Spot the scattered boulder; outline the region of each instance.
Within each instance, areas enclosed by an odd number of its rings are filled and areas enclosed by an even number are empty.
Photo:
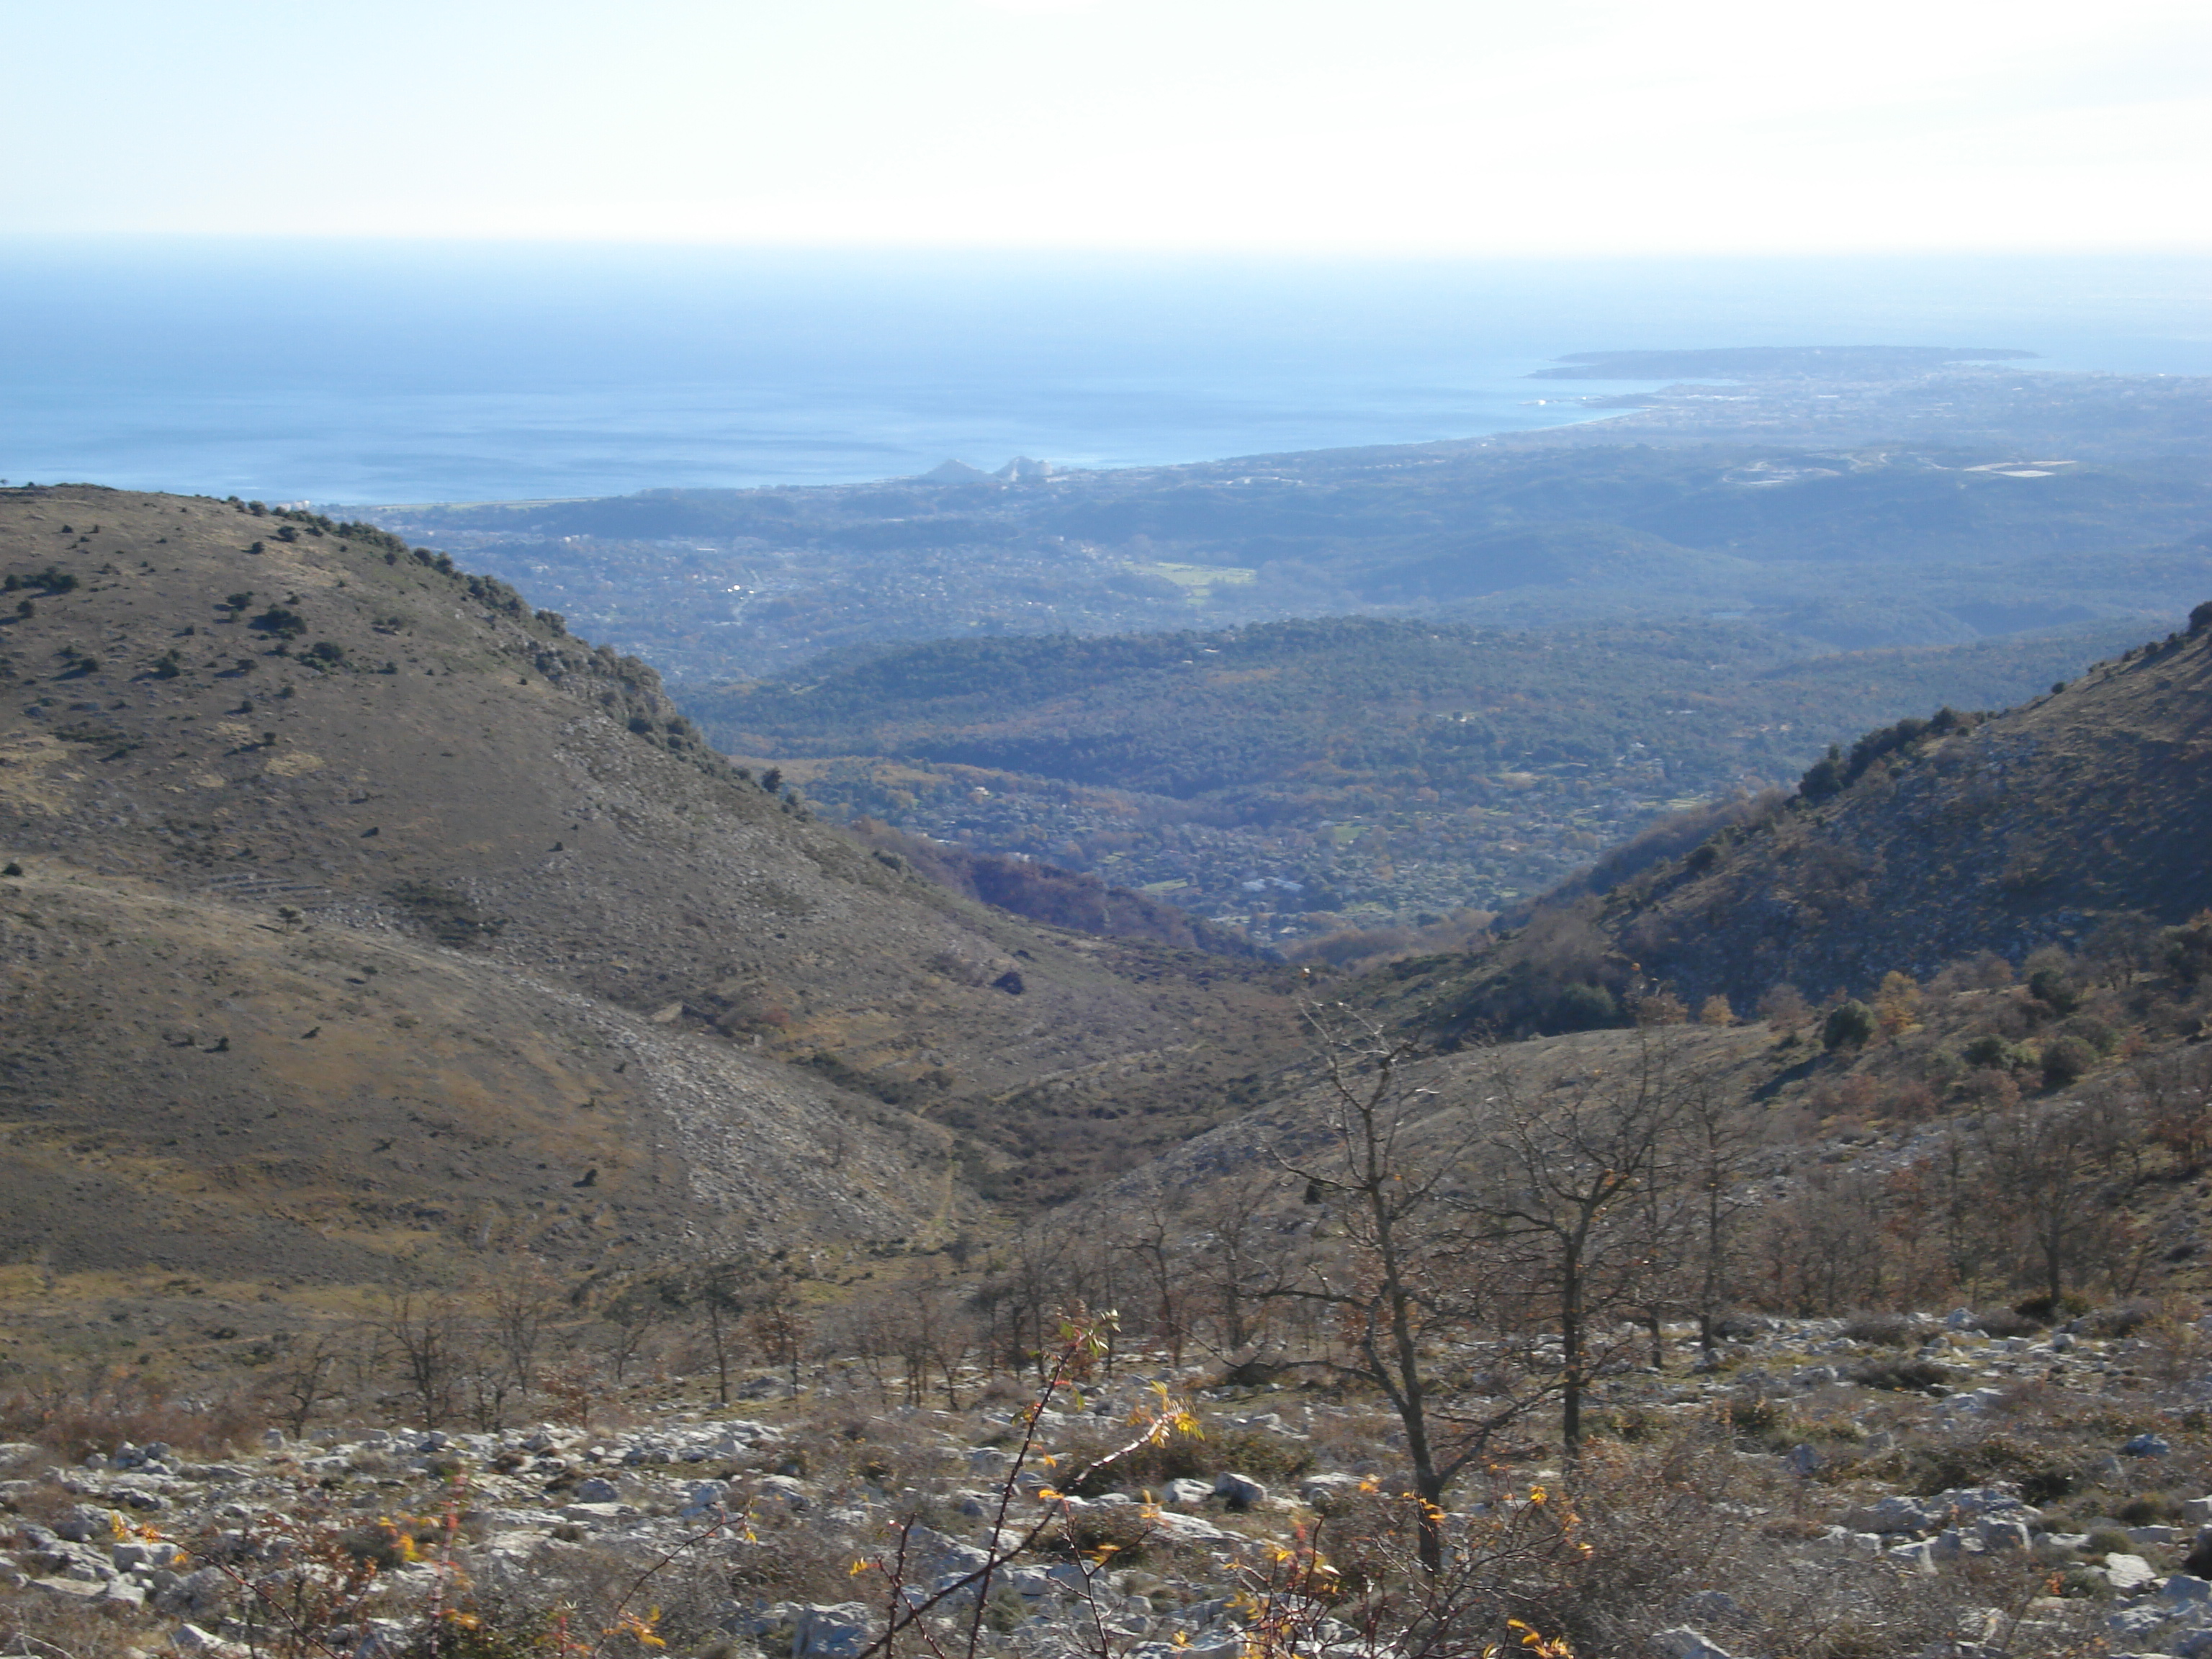
[[[1934,1576],[1937,1571],[1938,1554],[1935,1543],[1929,1541],[1914,1541],[1896,1546],[1888,1552],[1888,1559],[1905,1571],[1924,1576]]]
[[[2147,1559],[2136,1554],[2115,1552],[2106,1556],[2102,1569],[2104,1576],[2114,1589],[2124,1594],[2144,1589],[2156,1583],[2160,1577]]]
[[[180,1562],[183,1553],[177,1545],[165,1540],[130,1540],[118,1542],[112,1547],[112,1559],[119,1571],[132,1571],[148,1568],[172,1569]]]
[[[82,1579],[62,1577],[41,1577],[27,1579],[27,1587],[61,1600],[88,1603],[102,1600],[107,1587],[104,1582],[94,1579]]]
[[[761,1477],[757,1484],[758,1495],[762,1500],[779,1501],[794,1513],[805,1512],[813,1507],[813,1497],[805,1485],[794,1477],[777,1474]]]
[[[52,1522],[52,1532],[59,1538],[76,1543],[105,1542],[128,1534],[128,1523],[119,1513],[102,1506],[80,1504],[72,1507]]]
[[[1205,1543],[1228,1540],[1232,1535],[1209,1522],[1197,1517],[1170,1511],[1160,1511],[1150,1522],[1151,1528],[1171,1542]]]
[[[2105,1626],[2119,1644],[2128,1647],[2137,1642],[2148,1643],[2160,1640],[2160,1628],[2168,1622],[2168,1610],[2153,1605],[2139,1604],[2119,1608],[2106,1618]]]
[[[695,1483],[688,1491],[679,1509],[679,1516],[688,1518],[705,1514],[727,1504],[730,1498],[730,1491],[726,1483],[717,1481]]]
[[[1744,1610],[1735,1598],[1719,1589],[1709,1589],[1692,1594],[1683,1600],[1679,1610],[1686,1619],[1706,1623],[1741,1620],[1744,1616]]]
[[[1685,1625],[1656,1632],[1651,1638],[1652,1650],[1665,1659],[1731,1659],[1727,1652],[1696,1629]]]
[[[1852,1510],[1844,1516],[1844,1525],[1855,1530],[1885,1534],[1920,1533],[1929,1529],[1937,1522],[1937,1515],[1911,1498],[1893,1494],[1882,1498],[1874,1504]]]
[[[1264,1503],[1269,1494],[1265,1485],[1249,1476],[1233,1472],[1224,1472],[1217,1476],[1213,1487],[1213,1494],[1222,1498],[1229,1510],[1238,1511],[1249,1510]]]
[[[792,1659],[857,1659],[871,1641],[870,1612],[866,1604],[856,1601],[839,1604],[805,1606],[798,1610],[791,1650]]]
[[[1367,1485],[1362,1477],[1342,1472],[1331,1472],[1308,1476],[1301,1481],[1298,1490],[1302,1501],[1325,1514],[1347,1506]]]

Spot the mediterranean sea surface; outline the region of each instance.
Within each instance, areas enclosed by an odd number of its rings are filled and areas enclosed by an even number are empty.
[[[1018,454],[1070,465],[1114,466],[1467,436],[1589,418],[1577,399],[1634,386],[1525,379],[1561,353],[1590,349],[1871,343],[2019,348],[2043,355],[2031,368],[2212,374],[2212,260],[2201,256],[1359,263],[1344,260],[209,240],[0,240],[0,478],[156,488],[333,506],[595,495],[654,488],[846,482],[915,473],[951,458],[990,469]]]

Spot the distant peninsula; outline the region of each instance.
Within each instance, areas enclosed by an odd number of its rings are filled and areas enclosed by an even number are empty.
[[[1607,351],[1567,354],[1558,360],[1560,366],[1534,372],[1526,378],[1556,380],[1625,380],[1676,378],[1818,379],[1886,379],[1923,374],[1950,365],[2028,359],[2039,355],[2030,351],[2001,349],[1887,346],[1848,346]]]

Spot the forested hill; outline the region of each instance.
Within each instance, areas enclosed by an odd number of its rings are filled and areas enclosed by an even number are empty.
[[[1395,925],[1510,903],[1545,890],[1675,804],[1795,777],[1827,744],[1913,710],[2010,703],[2139,635],[2135,627],[1987,641],[1972,647],[1799,657],[1790,641],[1746,623],[1521,632],[1458,624],[1338,617],[1205,633],[973,639],[857,654],[821,674],[683,694],[687,708],[721,748],[782,766],[815,800],[976,848],[1043,859],[1243,923],[1277,943],[1348,927]]]
[[[684,694],[687,708],[722,749],[757,756],[875,755],[964,764],[1174,796],[1252,787],[1479,789],[1497,768],[1614,763],[1635,755],[1677,794],[1747,771],[1778,776],[1893,706],[2008,702],[2084,659],[2089,635],[2004,641],[1962,648],[1852,653],[1805,659],[1771,632],[1742,624],[1528,632],[1440,623],[1323,617],[1226,630],[1086,638],[1062,635],[955,641],[866,653],[822,672]]]
[[[1430,993],[1466,1030],[1557,1027],[1567,1008],[1623,1007],[1639,986],[1662,985],[1693,1006],[1720,995],[1743,1013],[1784,985],[1808,996],[1869,995],[1892,972],[1923,980],[1944,965],[1990,951],[2015,965],[2041,946],[2085,947],[2121,965],[2155,952],[2155,934],[2212,908],[2212,603],[2193,613],[2191,632],[2132,647],[2026,704],[1984,719],[1948,710],[1872,732],[1809,769],[1794,793],[1732,816],[1707,836],[1598,895],[1560,896],[1537,908],[1524,930],[1467,969],[1443,968]]]

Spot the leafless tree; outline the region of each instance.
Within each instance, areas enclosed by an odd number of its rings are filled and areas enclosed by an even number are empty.
[[[545,1348],[556,1334],[564,1300],[544,1269],[534,1261],[508,1260],[491,1274],[487,1296],[491,1358],[502,1372],[506,1386],[526,1402],[537,1391]]]
[[[328,1333],[319,1333],[291,1341],[284,1347],[275,1380],[279,1398],[283,1402],[283,1415],[295,1440],[304,1435],[318,1408],[337,1398],[341,1347],[337,1338]]]
[[[1437,1413],[1437,1382],[1427,1358],[1440,1336],[1465,1328],[1471,1317],[1465,1234],[1448,1199],[1480,1133],[1480,1121],[1444,1112],[1434,1091],[1414,1082],[1418,1048],[1372,1020],[1339,1006],[1306,1011],[1322,1079],[1326,1141],[1310,1155],[1278,1153],[1281,1164],[1323,1210],[1339,1249],[1316,1252],[1282,1294],[1320,1304],[1334,1313],[1350,1353],[1338,1366],[1376,1387],[1389,1402],[1404,1431],[1420,1515],[1417,1550],[1423,1567],[1432,1575],[1443,1567],[1442,1500],[1454,1479],[1481,1454],[1493,1431],[1525,1405],[1517,1397],[1484,1419],[1454,1422]]]
[[[1521,1088],[1510,1067],[1492,1065],[1474,1142],[1481,1155],[1469,1161],[1468,1187],[1451,1201],[1474,1220],[1479,1246],[1519,1258],[1530,1293],[1549,1303],[1560,1346],[1559,1373],[1563,1449],[1570,1460],[1580,1455],[1583,1405],[1600,1355],[1592,1344],[1595,1321],[1607,1311],[1632,1309],[1676,1260],[1690,1216],[1676,1139],[1686,1092],[1678,1039],[1668,1028],[1640,1028],[1625,1064],[1592,1064],[1579,1076],[1537,1094]]]
[[[1217,1352],[1225,1357],[1249,1355],[1261,1342],[1270,1340],[1271,1310],[1279,1305],[1271,1292],[1297,1270],[1296,1262],[1285,1259],[1287,1239],[1272,1208],[1285,1188],[1281,1172],[1270,1167],[1222,1181],[1208,1193],[1208,1224],[1195,1240],[1191,1262]]]
[[[1167,1351],[1172,1364],[1180,1368],[1189,1336],[1190,1318],[1182,1240],[1192,1219],[1164,1184],[1156,1184],[1119,1212],[1099,1216],[1101,1230],[1110,1243],[1133,1266],[1151,1307],[1151,1331],[1155,1343]]]
[[[745,1321],[747,1333],[760,1353],[785,1371],[791,1397],[797,1398],[800,1391],[800,1368],[811,1328],[797,1273],[779,1262],[760,1275],[752,1292]]]
[[[605,1355],[618,1388],[641,1357],[653,1334],[670,1323],[683,1310],[680,1297],[665,1277],[646,1274],[617,1282],[599,1302],[594,1312],[609,1331]]]
[[[2084,1258],[2091,1254],[2118,1210],[2112,1188],[2124,1184],[2136,1132],[2132,1121],[2090,1100],[2030,1104],[1982,1115],[1972,1129],[1988,1170],[1993,1195],[2017,1221],[2043,1295],[2056,1307]]]
[[[406,1392],[413,1397],[426,1430],[438,1430],[451,1419],[462,1374],[465,1346],[462,1313],[453,1297],[443,1292],[410,1287],[392,1292],[379,1325],[397,1353]]]
[[[1748,1104],[1706,1073],[1686,1079],[1677,1128],[1680,1138],[1680,1176],[1688,1186],[1691,1198],[1688,1293],[1697,1319],[1700,1352],[1710,1359],[1717,1352],[1717,1326],[1722,1311],[1738,1290],[1747,1219],[1755,1212],[1758,1200],[1748,1182],[1749,1160],[1760,1139],[1757,1116]]]
[[[705,1261],[664,1279],[665,1293],[696,1321],[706,1341],[716,1376],[718,1404],[729,1404],[731,1370],[741,1334],[743,1322],[750,1309],[746,1269],[735,1261]]]
[[[1883,1218],[1877,1185],[1858,1173],[1815,1165],[1798,1174],[1784,1197],[1766,1211],[1759,1239],[1765,1302],[1804,1317],[1869,1304],[1877,1297],[1880,1251],[1871,1244],[1881,1237]]]

